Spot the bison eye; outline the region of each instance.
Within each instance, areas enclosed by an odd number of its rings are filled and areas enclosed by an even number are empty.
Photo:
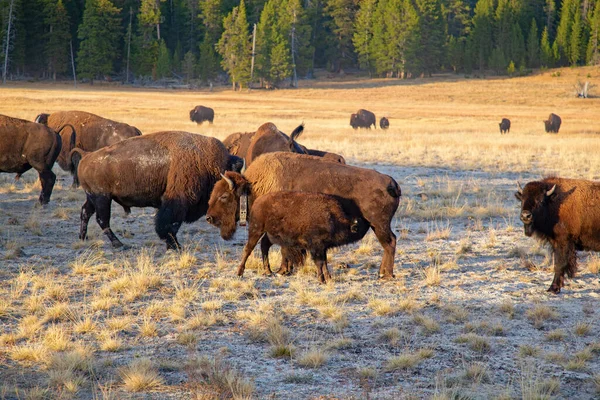
[[[228,200],[229,194],[230,193],[225,193],[219,197],[219,200],[224,202]]]

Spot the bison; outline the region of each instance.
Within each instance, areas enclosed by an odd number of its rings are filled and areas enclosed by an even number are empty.
[[[515,196],[521,203],[521,209],[520,218],[524,225],[524,232],[527,237],[533,236],[548,242],[552,248],[554,256],[554,278],[548,291],[558,294],[564,285],[564,278],[565,274],[570,278],[575,276],[577,269],[576,250],[600,251],[600,183],[586,180],[551,177],[538,181],[533,181],[526,184],[524,188],[519,185]]]
[[[272,274],[269,263],[268,254],[270,247],[274,244],[286,247],[294,247],[301,248],[309,252],[317,267],[319,280],[322,284],[331,279],[327,266],[327,249],[340,246],[355,242],[363,238],[369,228],[369,224],[363,219],[356,206],[345,200],[327,194],[289,191],[266,193],[254,201],[251,211],[252,217],[249,224],[248,240],[243,252],[242,259],[237,272],[238,276],[242,277],[247,259],[260,239],[264,272],[268,275]],[[231,190],[234,186],[234,182],[225,177]]]
[[[197,123],[199,125],[206,121],[212,124],[214,119],[214,109],[200,105],[191,110],[189,114],[190,116],[190,120]]]
[[[71,146],[71,132],[66,131],[61,135],[63,140],[63,146],[57,161],[59,165],[63,170],[68,171],[73,175],[73,187],[79,187],[79,182],[77,172],[77,165],[72,162],[70,155],[71,150],[76,147],[87,152],[91,152],[116,143],[128,138],[139,136],[142,134],[139,129],[129,125],[101,117],[97,115],[82,111],[61,111],[50,114],[39,114],[35,121],[47,125],[55,130],[64,125],[69,124],[73,126],[77,133],[75,144]]]
[[[367,110],[359,109],[356,114],[351,114],[351,118],[350,123],[353,129],[362,128],[366,128],[370,129],[371,125],[376,128],[376,119],[375,114]]]
[[[383,116],[380,120],[380,128],[385,130],[389,128],[389,122],[388,118],[384,117]]]
[[[158,209],[155,218],[155,230],[159,237],[166,242],[167,249],[179,249],[180,245],[176,236],[181,224],[194,222],[207,212],[209,196],[214,185],[221,177],[221,173],[230,170],[240,171],[244,160],[229,154],[223,144],[217,139],[186,132],[165,131],[128,139],[115,144],[90,153],[83,152],[76,148],[72,153],[81,157],[78,168],[81,185],[86,193],[86,200],[81,211],[80,240],[86,240],[88,221],[95,212],[96,220],[114,248],[123,246],[110,227],[111,204],[113,200],[119,204],[129,213],[130,207],[153,207]]]
[[[510,132],[510,128],[511,124],[510,120],[506,118],[503,118],[499,124],[500,132],[501,134],[508,133]]]
[[[57,132],[47,126],[21,119],[0,115],[0,172],[11,173],[17,173],[17,179],[25,172],[32,168],[38,172],[42,190],[39,197],[40,204],[44,205],[49,202],[56,179],[56,175],[52,172],[52,168],[60,153],[62,146],[61,132],[66,126],[61,127]],[[75,138],[75,134],[70,137]]]
[[[243,174],[229,172],[225,173],[226,179],[217,182],[210,197],[206,220],[220,229],[221,236],[226,240],[230,240],[236,230],[236,223],[247,211],[246,207],[240,207],[240,200],[245,203],[244,196],[250,205],[261,196],[267,193],[288,190],[315,192],[339,196],[355,203],[363,217],[372,229],[384,250],[384,254],[379,271],[380,278],[392,278],[396,241],[396,237],[391,228],[391,222],[398,207],[401,194],[400,187],[393,178],[373,170],[324,161],[318,157],[291,153],[278,152],[265,154],[256,159]],[[282,267],[286,266],[289,260],[283,260]]]
[[[558,133],[562,122],[561,118],[557,115],[553,113],[551,113],[548,118],[548,120],[543,121],[545,126],[545,132],[548,133]]]
[[[270,123],[265,123],[259,127],[256,132],[234,133],[225,138],[223,142],[230,153],[246,159],[247,165],[250,165],[253,159],[266,152],[285,151],[297,153],[314,155],[328,160],[345,164],[345,160],[343,156],[333,153],[312,149],[308,149],[304,146],[297,143],[297,139],[303,131],[304,125],[299,126],[294,130],[290,136],[278,130],[274,124]]]

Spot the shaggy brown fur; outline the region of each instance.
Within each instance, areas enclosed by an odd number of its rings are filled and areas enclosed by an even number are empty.
[[[212,188],[226,170],[241,170],[242,160],[229,154],[221,142],[216,139],[186,132],[160,132],[129,139],[91,153],[84,154],[81,159],[78,170],[82,186],[88,198],[82,208],[80,237],[83,241],[86,237],[88,221],[96,211],[98,223],[115,248],[122,245],[110,228],[110,207],[113,200],[124,207],[126,211],[131,207],[153,207],[158,209],[155,219],[155,229],[160,238],[166,241],[168,249],[180,248],[176,235],[182,222],[189,223],[195,221],[205,214],[208,207],[208,201]]]
[[[285,247],[294,247],[301,248],[309,252],[318,269],[318,276],[321,284],[332,278],[327,267],[327,250],[333,247],[337,247],[358,241],[365,235],[369,228],[368,224],[362,217],[356,206],[352,204],[343,204],[349,202],[332,196],[318,193],[284,191],[266,194],[256,199],[251,210],[252,218],[249,225],[248,241],[244,249],[242,259],[237,272],[238,276],[242,277],[247,259],[260,239],[263,264],[265,274],[271,275],[268,254],[270,247],[275,244]]]
[[[543,121],[545,126],[545,132],[548,133],[558,133],[562,122],[561,118],[557,115],[553,113],[551,113],[548,118],[548,120]]]
[[[376,119],[375,114],[367,110],[359,109],[356,114],[351,114],[350,124],[354,129],[361,128],[366,128],[370,129],[372,124],[376,130]]]
[[[339,196],[354,202],[376,235],[384,250],[384,254],[379,271],[380,277],[392,279],[396,241],[396,237],[391,228],[391,222],[399,204],[401,193],[400,188],[394,179],[373,170],[324,161],[318,157],[279,152],[265,154],[258,158],[247,170],[244,176],[234,173],[226,173],[225,176],[232,181],[232,186],[224,178],[216,184],[210,198],[207,219],[210,223],[220,228],[222,237],[228,241],[236,231],[236,222],[239,218],[239,199],[242,194],[248,193],[250,205],[254,200],[267,193],[288,190],[316,192]]]
[[[575,276],[577,269],[576,250],[600,251],[600,183],[586,180],[551,177],[542,180],[527,183],[524,188],[517,191],[515,195],[521,203],[521,211],[520,218],[524,224],[524,231],[526,236],[535,236],[550,243],[555,257],[554,272],[554,278],[548,292],[559,293],[564,284],[565,273],[570,279]]]
[[[23,173],[32,168],[38,171],[42,189],[38,201],[43,205],[49,202],[56,177],[51,170],[61,150],[62,144],[61,136],[52,129],[44,125],[16,118],[0,115],[0,172],[17,173],[17,179]]]
[[[197,123],[199,125],[206,121],[212,124],[214,119],[214,110],[211,108],[203,106],[197,106],[189,112],[190,120]]]
[[[501,134],[508,133],[510,132],[511,122],[509,119],[505,118],[503,118],[499,124],[500,132]]]
[[[71,147],[71,131],[65,131],[61,134],[63,141],[63,147],[57,161],[60,167],[74,175],[73,186],[78,187],[77,166],[72,163],[69,156],[72,149],[76,147],[85,151],[91,152],[116,143],[128,138],[139,136],[143,134],[136,128],[127,124],[118,122],[108,119],[83,111],[62,111],[49,114],[41,114],[36,117],[36,122],[44,123],[55,130],[62,126],[68,124],[72,125],[77,132],[75,145]]]
[[[388,118],[384,117],[383,116],[380,120],[380,128],[383,129],[388,129],[390,124]]]

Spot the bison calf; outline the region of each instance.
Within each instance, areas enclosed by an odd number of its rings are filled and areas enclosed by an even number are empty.
[[[510,128],[511,124],[510,120],[506,118],[503,118],[499,124],[500,132],[501,134],[508,133],[510,132]]]
[[[576,250],[600,251],[600,183],[577,179],[566,179],[553,177],[527,183],[523,189],[519,186],[515,196],[521,203],[521,209],[520,218],[524,225],[524,232],[526,236],[534,236],[547,242],[551,245],[555,259],[554,266],[554,278],[548,292],[559,293],[564,284],[565,273],[570,279],[575,276],[577,268]]]
[[[238,277],[243,275],[247,259],[261,237],[261,248],[264,271],[268,276],[272,273],[269,265],[268,254],[270,247],[274,244],[287,247],[295,247],[303,249],[310,253],[317,267],[320,282],[324,283],[331,278],[327,265],[327,249],[340,246],[355,242],[363,238],[369,228],[369,224],[363,219],[357,207],[346,200],[325,194],[290,191],[269,193],[262,196],[255,201],[251,209],[251,217],[249,225],[248,241],[244,249],[242,259],[237,271]]]
[[[380,120],[380,128],[386,130],[384,129],[388,129],[390,124],[388,118],[384,117],[383,116]]]

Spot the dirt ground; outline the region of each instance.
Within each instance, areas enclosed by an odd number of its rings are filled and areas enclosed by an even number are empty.
[[[207,356],[254,384],[252,398],[267,399],[529,398],[598,399],[600,365],[598,256],[579,252],[580,272],[557,296],[545,292],[553,278],[547,248],[524,235],[518,216],[519,206],[514,197],[516,182],[537,179],[540,175],[371,164],[359,164],[393,176],[402,186],[402,200],[393,226],[398,238],[394,281],[379,281],[376,274],[383,251],[371,233],[360,243],[330,252],[329,263],[335,282],[319,286],[312,263],[289,277],[264,277],[251,267],[240,281],[233,276],[247,233],[240,227],[233,241],[226,243],[204,219],[182,227],[179,237],[185,256],[167,253],[153,230],[153,209],[134,209],[127,217],[119,206],[113,205],[112,227],[129,249],[113,252],[93,218],[90,222],[90,241],[78,241],[79,211],[85,197],[82,191],[69,189],[71,178],[61,170],[50,204],[43,209],[35,205],[39,190],[33,171],[14,184],[12,175],[0,174],[0,301],[0,328],[4,338],[0,344],[0,398],[26,398],[40,392],[40,398],[206,398],[228,397],[206,373],[195,373],[191,361]],[[77,373],[81,379],[75,390],[52,374],[51,354],[69,351],[83,345],[90,354],[90,367]],[[162,383],[151,390],[133,393],[123,385],[123,366],[147,356],[157,369]],[[67,345],[59,350],[49,349],[48,329],[59,325],[67,337]],[[129,293],[142,272],[157,278],[156,284],[147,284],[136,296]],[[40,357],[18,357],[15,348],[30,346],[41,351]],[[49,310],[57,304],[66,304],[69,310],[64,317],[53,317]],[[158,329],[156,335],[143,336],[141,326],[149,321]],[[76,327],[85,317],[92,320],[95,327],[86,333]],[[26,331],[24,321],[32,316],[42,324],[36,330]],[[107,335],[121,342],[117,349],[103,350]],[[116,317],[127,322],[115,328]],[[101,299],[109,299],[107,307],[99,305]]]

